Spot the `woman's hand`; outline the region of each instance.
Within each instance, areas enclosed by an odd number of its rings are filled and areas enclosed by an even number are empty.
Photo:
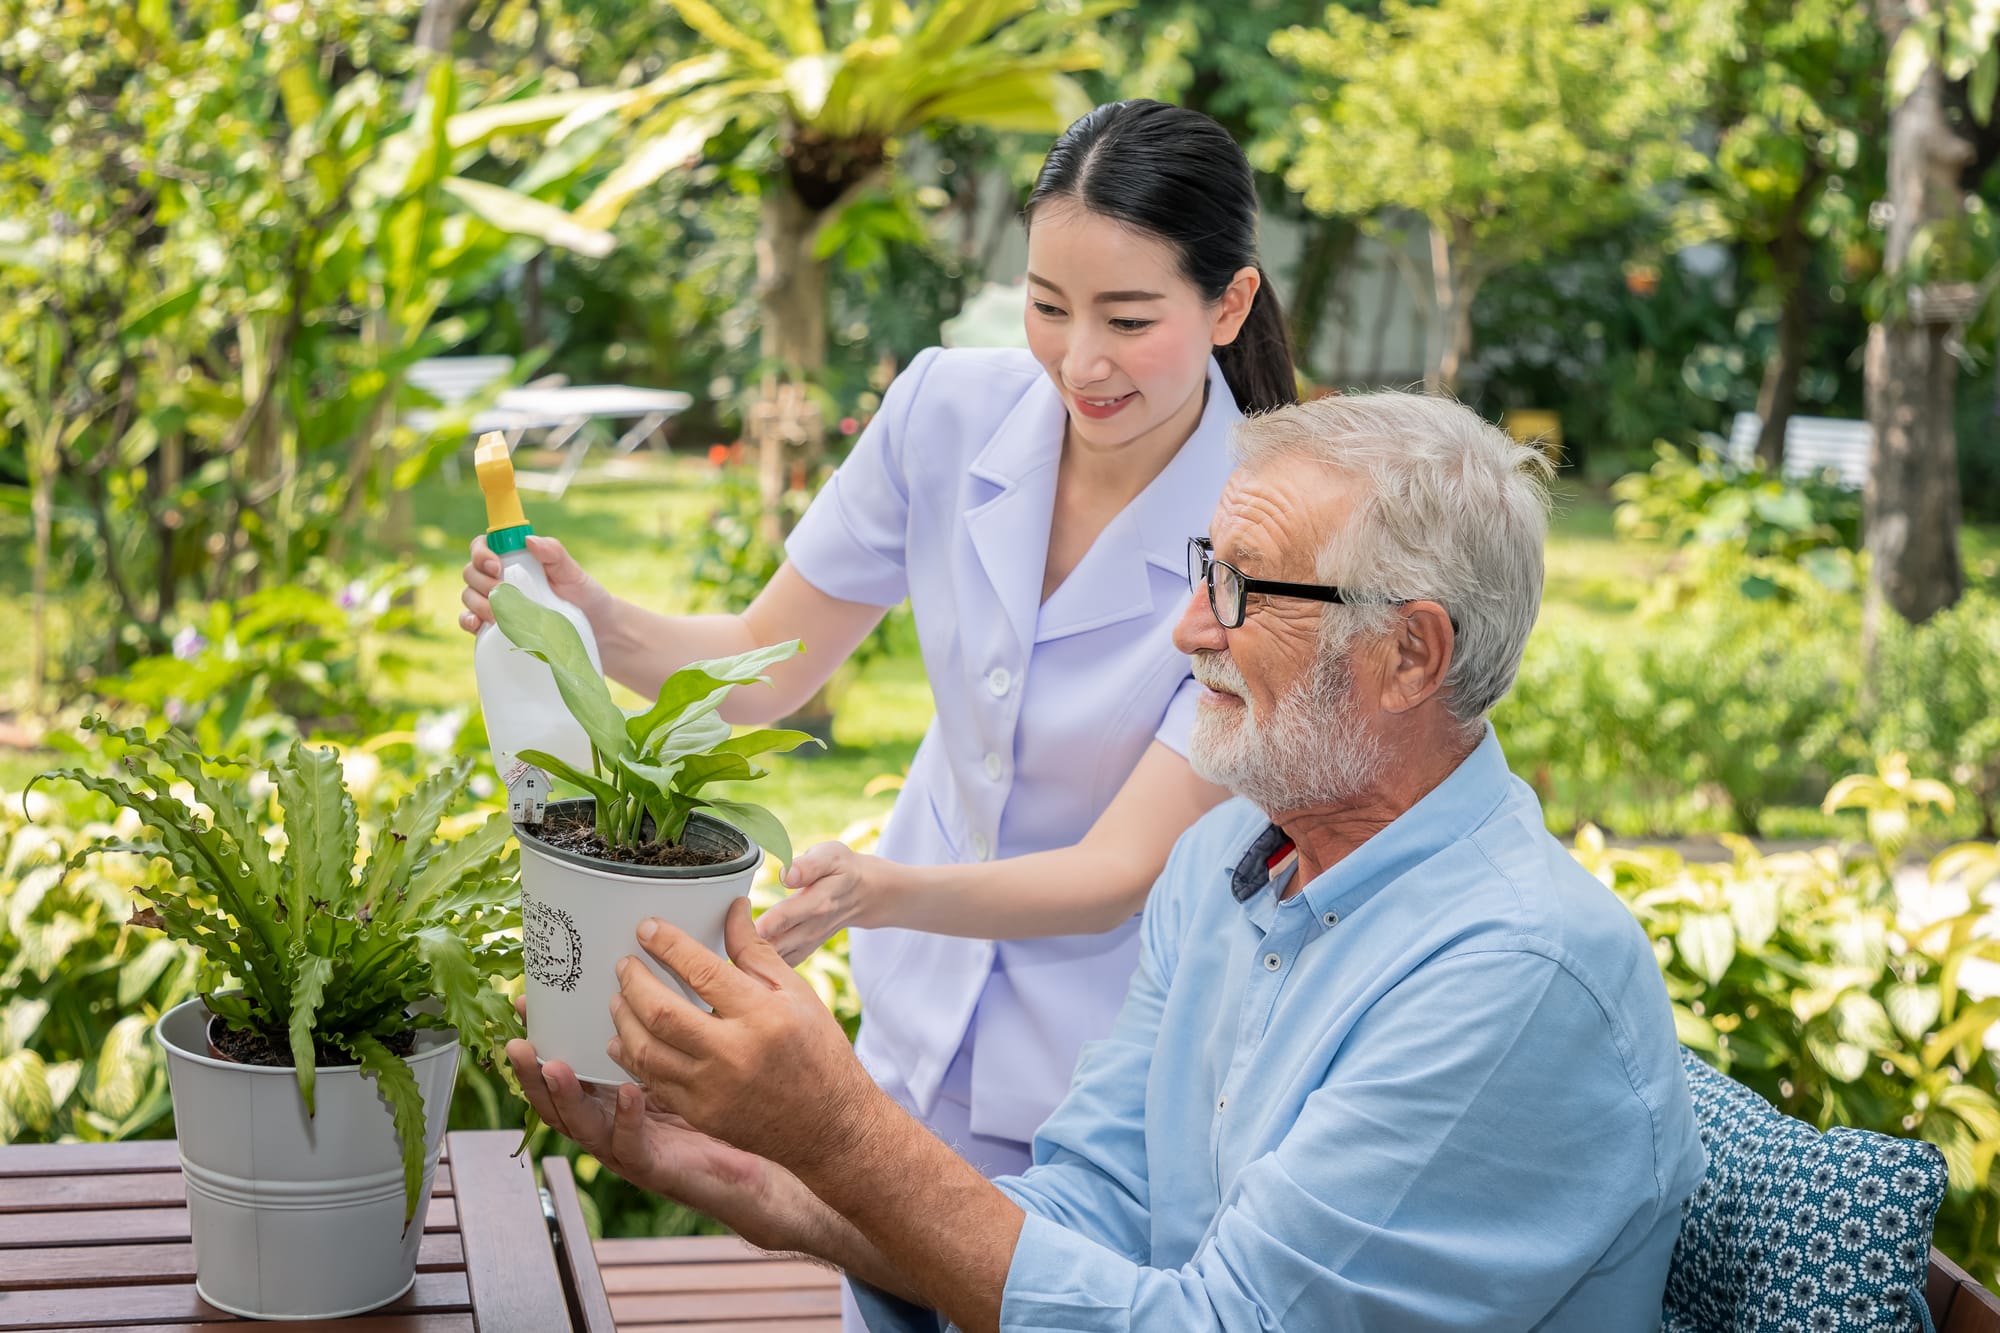
[[[756,923],[759,934],[790,964],[796,966],[838,932],[850,926],[866,927],[892,924],[894,905],[904,891],[909,869],[877,857],[861,854],[838,842],[824,842],[797,856],[780,880],[795,893],[763,913]]]
[[[600,609],[611,599],[605,589],[572,558],[558,539],[532,535],[527,538],[525,549],[539,561],[553,592],[583,611],[595,629]],[[459,617],[460,627],[471,634],[493,619],[487,598],[500,581],[502,569],[500,558],[489,551],[484,533],[471,542],[469,561],[461,572],[466,586],[460,597],[465,609]]]

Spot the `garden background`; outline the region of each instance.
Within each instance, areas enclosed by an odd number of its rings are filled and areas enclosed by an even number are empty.
[[[739,607],[770,572],[781,533],[866,421],[893,369],[936,340],[1016,337],[1017,206],[1053,133],[1092,101],[1151,95],[1201,108],[1229,125],[1260,169],[1267,255],[1311,389],[1427,382],[1537,432],[1563,461],[1544,613],[1497,725],[1515,770],[1542,794],[1551,827],[1628,900],[1656,940],[1686,1041],[1797,1116],[1923,1136],[1944,1149],[1954,1182],[1937,1240],[1989,1283],[2000,1270],[2000,1103],[1988,1040],[2000,1009],[2000,947],[1988,937],[1987,894],[2000,880],[2000,226],[2000,0],[1918,0],[1897,10],[1835,0],[1249,0],[427,0],[238,4],[230,0],[0,0],[0,656],[0,1140],[166,1136],[173,1127],[150,1023],[201,979],[180,948],[126,924],[147,871],[118,856],[62,867],[112,812],[38,771],[115,760],[78,730],[84,715],[187,728],[210,753],[269,755],[296,737],[335,746],[367,815],[457,754],[485,756],[466,639],[455,627],[459,567],[484,511],[461,457],[476,397],[420,430],[411,415],[441,405],[409,379],[426,357],[510,356],[509,376],[684,389],[695,405],[631,455],[598,447],[561,500],[529,495],[531,517],[615,591],[670,610]],[[784,760],[761,792],[799,841],[871,837],[932,711],[907,617],[893,615],[821,700],[833,750]],[[1789,416],[1871,419],[1879,441],[1865,495],[1776,467]],[[584,1163],[596,1223],[616,1235],[704,1226]],[[464,1072],[456,1123],[519,1124],[520,1108],[491,1074]],[[806,967],[850,1025],[857,1015],[838,939]],[[1712,451],[1743,411],[1763,419],[1756,459],[1725,465]]]

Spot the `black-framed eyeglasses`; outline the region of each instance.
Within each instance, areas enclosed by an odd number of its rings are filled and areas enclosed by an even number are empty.
[[[1228,562],[1214,558],[1211,538],[1190,537],[1188,547],[1188,579],[1191,593],[1205,583],[1212,613],[1223,628],[1234,629],[1243,625],[1247,612],[1247,599],[1250,594],[1293,597],[1335,604],[1382,603],[1404,606],[1408,601],[1357,596],[1334,585],[1314,585],[1250,578]],[[1451,617],[1453,628],[1457,631],[1456,617]]]

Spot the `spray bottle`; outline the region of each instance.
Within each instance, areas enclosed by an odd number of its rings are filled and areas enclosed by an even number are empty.
[[[559,692],[550,666],[514,646],[496,624],[487,622],[476,635],[474,655],[477,686],[496,771],[509,790],[510,814],[518,821],[539,823],[547,791],[547,776],[516,757],[523,750],[542,750],[587,773],[593,768],[589,737],[572,717]],[[533,531],[522,510],[506,440],[497,432],[481,437],[474,454],[476,476],[485,497],[488,518],[487,545],[502,563],[502,580],[519,588],[530,600],[561,613],[577,627],[593,668],[602,670],[593,632],[584,612],[552,591],[539,561],[526,550],[526,539]]]

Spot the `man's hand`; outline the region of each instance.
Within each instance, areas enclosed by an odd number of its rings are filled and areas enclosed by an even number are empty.
[[[795,1178],[774,1163],[739,1150],[695,1130],[680,1117],[650,1104],[641,1089],[629,1084],[614,1088],[582,1084],[564,1061],[538,1062],[531,1044],[516,1039],[506,1051],[528,1099],[543,1121],[580,1145],[621,1178],[722,1220],[751,1242],[767,1249],[808,1249],[820,1228],[815,1222],[825,1207]]]
[[[809,1176],[812,1170],[835,1161],[881,1095],[855,1058],[844,1032],[812,990],[756,932],[746,899],[731,905],[724,936],[734,968],[680,931],[659,921],[642,922],[639,939],[650,955],[669,968],[714,1010],[706,1013],[664,984],[634,958],[619,964],[621,989],[611,1006],[618,1034],[608,1046],[609,1055],[641,1083],[656,1104],[673,1108],[692,1126],[746,1151]]]

